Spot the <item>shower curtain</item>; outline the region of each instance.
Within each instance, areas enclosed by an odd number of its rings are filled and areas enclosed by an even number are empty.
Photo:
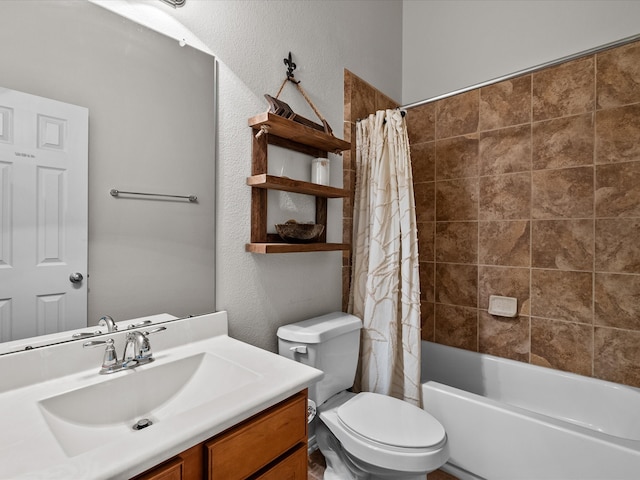
[[[352,274],[349,302],[349,311],[363,320],[359,381],[356,385],[360,390],[386,394],[420,406],[420,305],[417,232],[411,165],[406,123],[400,110],[379,111],[356,123],[356,184],[354,200]]]

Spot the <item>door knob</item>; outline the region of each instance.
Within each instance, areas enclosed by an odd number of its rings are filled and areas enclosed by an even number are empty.
[[[73,273],[69,276],[69,278],[70,282],[75,284],[77,283],[81,283],[83,279],[83,275],[81,273],[77,272]]]

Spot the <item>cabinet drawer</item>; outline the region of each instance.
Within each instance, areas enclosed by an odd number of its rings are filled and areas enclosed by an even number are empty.
[[[243,479],[264,467],[299,443],[304,443],[306,453],[307,429],[306,413],[307,409],[307,401],[306,390],[257,415],[206,443],[208,471],[210,480],[238,480]]]
[[[308,463],[307,458],[307,444],[302,444],[289,455],[264,473],[258,476],[255,480],[306,480],[308,475],[307,470]]]
[[[204,454],[202,444],[199,444],[191,448],[182,452],[177,456],[133,478],[133,480],[202,480],[203,476],[203,464]]]
[[[184,462],[182,458],[179,456],[166,462],[136,477],[134,480],[183,480]]]

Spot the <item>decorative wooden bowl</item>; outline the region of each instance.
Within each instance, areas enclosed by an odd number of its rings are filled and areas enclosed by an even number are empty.
[[[324,230],[324,225],[320,224],[304,223],[299,223],[290,220],[283,224],[277,224],[275,225],[278,235],[285,241],[291,243],[309,243],[316,242]]]

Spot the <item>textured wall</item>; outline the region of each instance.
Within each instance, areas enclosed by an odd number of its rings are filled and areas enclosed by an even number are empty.
[[[408,114],[419,227],[424,339],[640,387],[640,247],[637,241],[640,228],[640,43],[634,43],[411,109]],[[490,294],[518,297],[519,315],[514,319],[497,318],[486,313]]]
[[[263,93],[275,95],[285,75],[284,57],[291,51],[298,66],[295,73],[305,90],[332,127],[337,137],[342,137],[343,107],[343,71],[345,67],[363,76],[398,99],[401,91],[402,3],[390,0],[363,3],[357,0],[339,1],[189,1],[183,9],[164,9],[203,42],[219,60],[216,243],[216,309],[229,311],[230,335],[269,350],[277,349],[276,329],[281,325],[313,316],[341,309],[342,252],[326,252],[266,255],[249,254],[244,251],[250,235],[250,188],[246,186],[246,177],[250,175],[251,155],[251,133],[246,119],[268,109]],[[329,200],[328,241],[340,241],[342,237],[342,200]],[[297,112],[311,119],[316,117],[292,85],[288,85],[281,96]],[[342,157],[332,157],[331,185],[342,186]],[[270,154],[270,163],[278,157]]]

